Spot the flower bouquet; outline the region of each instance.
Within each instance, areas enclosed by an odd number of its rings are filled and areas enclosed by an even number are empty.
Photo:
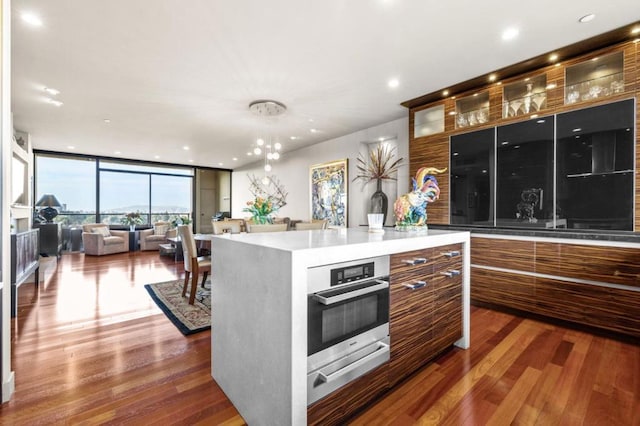
[[[247,201],[247,206],[242,211],[251,213],[253,222],[256,224],[268,224],[272,223],[272,216],[277,210],[277,208],[272,201],[271,197],[265,198],[257,196],[254,201]]]
[[[131,212],[126,214],[124,218],[120,221],[124,224],[129,225],[131,231],[135,231],[135,226],[139,224],[142,224],[144,221],[140,212],[136,211],[137,212]]]

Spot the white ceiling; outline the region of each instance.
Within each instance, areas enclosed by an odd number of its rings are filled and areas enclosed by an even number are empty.
[[[399,103],[639,20],[639,0],[520,1],[364,0],[186,0],[12,0],[12,107],[15,128],[31,134],[34,148],[57,151],[215,167],[234,168],[253,161],[246,154],[256,137],[265,132],[280,137],[285,152],[406,116],[408,111]],[[275,99],[287,105],[287,112],[270,124],[247,109],[251,100]],[[65,104],[59,108],[45,102],[44,86],[61,90],[56,98]],[[44,24],[40,27],[28,26],[20,17],[23,12],[38,14]],[[501,32],[512,25],[520,29],[519,37],[509,42],[502,41]],[[578,18],[591,12],[597,15],[594,21],[579,25]],[[386,86],[391,77],[401,82],[395,90]]]

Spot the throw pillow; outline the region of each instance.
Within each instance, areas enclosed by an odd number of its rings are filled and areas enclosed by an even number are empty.
[[[108,227],[104,227],[100,226],[102,227],[96,227],[92,228],[92,233],[95,233],[100,234],[104,237],[108,237],[111,236],[110,232]]]
[[[169,225],[163,225],[165,224],[161,225],[154,225],[154,235],[159,235],[164,236],[168,230],[169,229]]]

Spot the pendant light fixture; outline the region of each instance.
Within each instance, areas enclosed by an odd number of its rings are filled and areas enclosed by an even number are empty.
[[[264,154],[264,169],[265,175],[262,181],[265,185],[269,183],[269,179],[266,174],[271,172],[273,168],[271,162],[279,159],[282,146],[273,133],[267,126],[275,122],[275,117],[283,115],[287,108],[283,103],[272,100],[257,100],[249,103],[249,109],[255,114],[263,118],[266,126],[265,134],[257,139],[253,152],[256,156]]]

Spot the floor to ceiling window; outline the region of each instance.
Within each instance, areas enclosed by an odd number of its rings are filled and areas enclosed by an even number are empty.
[[[151,224],[159,220],[172,220],[179,216],[192,218],[193,168],[174,166],[161,166],[136,162],[105,160],[99,158],[53,154],[36,153],[35,174],[36,178],[35,193],[36,201],[46,194],[53,194],[61,204],[60,212],[54,221],[69,225],[99,222],[114,225],[121,224],[124,217],[129,213],[140,213],[144,224]]]

